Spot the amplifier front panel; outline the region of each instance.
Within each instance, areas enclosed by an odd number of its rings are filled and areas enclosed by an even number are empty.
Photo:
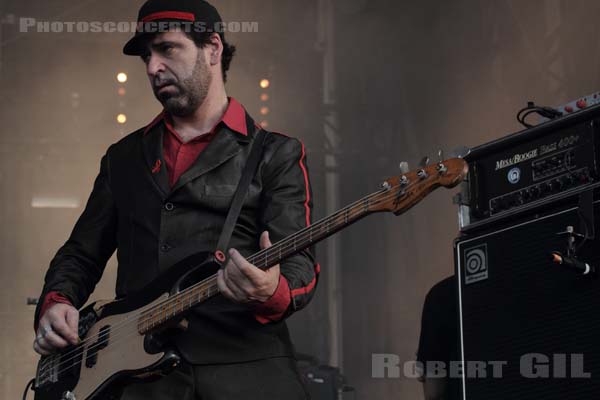
[[[592,183],[598,179],[596,163],[596,142],[594,121],[587,121],[518,145],[512,145],[505,149],[499,149],[493,153],[470,163],[471,171],[470,179],[473,217],[478,220],[498,215],[522,206],[568,190]]]

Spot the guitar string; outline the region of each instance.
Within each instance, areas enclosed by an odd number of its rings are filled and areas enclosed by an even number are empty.
[[[276,251],[283,253],[286,242],[292,241],[293,238],[295,242],[298,236],[302,236],[307,231],[323,223],[327,220],[332,220],[337,218],[344,213],[350,208],[362,203],[370,197],[374,197],[382,193],[388,193],[391,189],[384,189],[368,195],[358,200],[335,213],[318,221],[310,226],[306,227],[271,247],[267,249],[263,249],[248,258],[249,262],[254,263],[253,259],[258,259],[264,255],[268,258],[267,251],[273,251],[275,247],[283,249]],[[162,307],[165,303],[174,301],[174,297],[166,299],[145,311],[148,312],[154,311]],[[111,329],[111,332],[118,330],[119,326],[129,322],[132,319],[138,317],[141,313],[141,312],[136,315],[132,315],[131,318],[122,321]],[[91,336],[78,344],[79,347],[99,338],[100,334],[99,332],[98,334]],[[190,291],[196,287],[201,285],[205,282],[202,281],[188,288]],[[69,353],[61,354],[61,358],[67,356]],[[71,351],[75,353],[79,350],[75,349]],[[210,277],[205,279],[206,280],[210,279]],[[188,290],[180,293],[182,294]],[[298,242],[294,245],[297,246]]]
[[[371,198],[377,202],[380,202],[400,195],[404,196],[406,191],[415,185],[425,182],[426,178],[396,189],[398,190],[384,189],[364,197],[341,210],[300,231],[281,242],[283,244],[294,236],[298,237],[312,228],[328,219],[334,219],[347,212],[346,220],[359,216],[367,211],[366,209],[352,210],[350,209],[359,204],[365,200]],[[132,322],[132,320],[140,316],[144,317],[143,313],[148,314],[152,314],[152,311],[157,311],[166,304],[170,302],[173,306],[160,311],[172,311],[176,314],[178,302],[172,301],[178,297],[182,297],[190,293],[204,284],[211,280],[216,280],[216,275],[214,275],[192,286],[172,297],[166,299],[154,306],[129,317],[117,324],[114,329],[111,329],[111,333],[116,332]],[[100,340],[85,350],[89,351],[102,345],[108,341],[113,341],[113,344],[126,337],[115,335],[108,335],[106,339]],[[82,347],[83,343],[93,340],[99,339],[101,334],[99,333],[80,343],[77,348],[63,355],[56,355],[63,358],[69,354],[73,354],[84,350]],[[276,246],[274,246],[262,250],[247,259],[254,264],[257,261],[251,261],[258,259]],[[58,368],[80,356],[76,354],[74,357],[60,362],[57,366]],[[153,319],[153,315],[151,315],[143,321],[138,321],[138,325],[143,324]],[[201,293],[200,300],[196,305],[204,301]],[[375,198],[383,194],[388,194],[376,200]],[[69,368],[67,368],[58,372],[59,374]],[[290,250],[291,246],[284,246]],[[83,361],[80,361],[72,365],[75,365]],[[295,247],[299,243],[294,243]],[[218,294],[218,288],[217,291],[214,295]],[[209,291],[212,287],[207,288]],[[312,242],[309,239],[308,243]]]
[[[107,339],[99,340],[91,345],[87,349],[83,349],[83,344],[92,340],[99,339],[102,334],[100,332],[83,341],[77,348],[63,355],[56,355],[59,357],[64,357],[69,355],[87,350],[88,354],[90,350],[91,350],[101,346],[108,341],[112,341],[114,344],[126,337],[111,334],[120,331],[125,326],[130,324],[134,319],[144,315],[142,314],[150,314],[150,316],[144,320],[138,321],[138,325],[141,325],[153,319],[152,311],[158,311],[165,303],[170,302],[174,305],[159,311],[176,311],[177,303],[173,301],[176,297],[166,299],[160,303],[146,310],[144,310],[123,320],[112,329],[110,335],[105,335]],[[354,204],[359,204],[366,199],[370,197],[374,198],[385,193],[389,193],[388,196],[375,200],[378,202],[397,196],[399,193],[390,193],[391,189],[384,189],[384,190],[371,194],[362,199],[355,202]],[[176,296],[182,296],[192,292],[192,289],[196,289],[201,284],[195,284],[184,291],[177,294]],[[342,210],[324,219],[331,219],[351,210],[346,210],[351,207],[349,205]],[[348,214],[348,217],[354,218],[367,210],[361,209],[359,210],[352,210],[352,214]],[[58,368],[80,356],[77,354],[66,360],[60,362],[57,366]],[[260,255],[266,251],[261,251],[248,258],[249,262],[260,257]],[[216,276],[214,275],[201,282],[206,283],[210,280],[215,280]],[[67,369],[59,369],[58,375],[63,372]],[[402,188],[405,190],[409,188],[410,184]],[[79,361],[72,365],[76,365],[83,361]],[[272,249],[273,246],[264,250]],[[299,233],[294,236],[301,236]],[[306,232],[306,228],[302,230]],[[137,332],[132,333],[136,334]]]
[[[84,350],[82,346],[92,341],[98,340],[87,349],[89,351],[104,344],[108,340],[113,340],[121,337],[116,333],[135,319],[141,316],[146,319],[138,320],[138,325],[143,325],[155,318],[152,313],[158,311],[159,314],[164,314],[168,315],[177,311],[178,305],[184,302],[177,302],[187,297],[193,297],[188,294],[194,294],[193,291],[202,285],[198,284],[191,287],[187,290],[178,294],[178,297],[171,297],[146,310],[142,310],[122,321],[111,329],[110,335],[104,340],[99,339],[102,333],[95,334],[89,337],[76,348],[63,355],[58,356],[64,359],[58,365],[59,368],[65,364],[70,362],[75,358],[79,357]],[[248,261],[254,263],[253,259],[260,259],[260,251],[255,256],[249,257]],[[210,279],[209,277],[205,282],[201,282],[205,287]],[[204,297],[201,292],[194,297]],[[168,307],[164,307],[167,302],[169,302]],[[211,290],[210,286],[205,290]],[[72,358],[64,358],[72,355]],[[47,360],[49,363],[51,360]]]
[[[138,313],[124,320],[113,329],[111,329],[111,333],[117,332],[126,325],[132,322],[133,319],[140,316],[144,317],[143,313],[150,314],[146,320],[138,321],[138,324],[143,324],[154,318],[152,312],[158,310],[163,307],[166,303],[170,302],[174,307],[169,306],[159,311],[164,313],[174,311],[173,317],[177,314],[177,307],[178,303],[172,300],[187,295],[210,280],[215,280],[216,276],[214,275],[201,282],[192,286],[184,291],[171,298],[166,299],[160,303],[148,309]],[[400,194],[404,195],[407,193],[389,193],[393,191],[389,189],[384,189],[371,194],[360,200],[353,203],[354,205],[359,204],[370,197],[374,199],[382,194],[389,194],[382,198],[376,199],[376,203],[399,195]],[[346,220],[356,217],[368,210],[364,209],[356,210],[348,210],[352,206],[348,206],[329,217],[324,218],[323,220],[336,218],[344,213],[347,213]],[[105,340],[100,340],[85,350],[89,351],[102,345],[108,341],[113,341],[113,344],[124,337],[118,335],[108,335]],[[263,250],[248,258],[249,262],[255,263],[253,260],[257,259],[276,246],[271,247]],[[412,186],[416,184],[414,183],[402,187],[395,192],[407,191]],[[80,355],[75,355],[74,357],[60,362],[57,367],[59,367],[71,361]],[[88,343],[93,339],[99,339],[101,334],[99,333],[83,341]],[[70,354],[76,353],[80,351],[85,351],[82,347],[82,343],[75,349],[70,352]],[[202,298],[203,296],[200,292],[199,303],[203,301]],[[301,236],[302,232],[298,232],[295,236]],[[60,357],[65,357],[68,353],[64,355],[57,355]],[[420,180],[415,183],[421,183],[425,180]],[[59,370],[59,373],[64,372],[64,370]],[[315,224],[307,228],[315,227]],[[306,228],[301,231],[308,231]],[[206,289],[211,290],[211,286]],[[297,246],[296,242],[293,246]],[[312,242],[309,239],[308,243]],[[218,293],[218,287],[216,294]],[[352,213],[347,212],[352,211]]]
[[[382,193],[387,193],[390,189],[384,189],[366,196],[358,200],[335,213],[320,220],[307,227],[303,228],[295,233],[285,238],[280,242],[275,244],[269,248],[260,250],[248,258],[248,262],[252,262],[252,260],[260,258],[264,255],[268,258],[267,252],[277,253],[289,250],[283,248],[288,247],[286,242],[296,241],[296,246],[298,245],[297,240],[299,236],[303,236],[303,234],[309,230],[312,230],[319,225],[323,224],[327,219],[330,224],[331,220],[336,219],[350,208],[362,203],[370,197]],[[163,301],[166,302],[170,301],[174,298],[170,298]],[[160,303],[155,306],[160,307],[164,303]],[[203,281],[197,283],[197,285],[202,284]],[[85,343],[84,340],[80,345]],[[191,285],[190,289],[194,287]],[[89,338],[85,340],[91,339]]]

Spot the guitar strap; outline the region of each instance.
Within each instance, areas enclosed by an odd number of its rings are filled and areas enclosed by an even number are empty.
[[[223,265],[227,259],[226,252],[240,212],[246,198],[250,184],[256,172],[260,160],[262,156],[264,141],[266,137],[266,132],[260,128],[251,144],[251,149],[235,193],[219,239],[217,245],[214,255],[215,260],[218,264]],[[255,129],[254,122],[250,116],[246,114],[247,131],[250,132]]]

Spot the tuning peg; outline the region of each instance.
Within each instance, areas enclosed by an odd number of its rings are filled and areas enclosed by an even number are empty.
[[[424,168],[429,165],[430,160],[429,157],[425,156],[426,157],[423,157],[419,164],[420,167]]]
[[[463,158],[468,155],[471,151],[472,150],[468,147],[464,146],[460,146],[456,148],[451,152],[451,156],[457,158]]]
[[[440,174],[443,174],[447,172],[447,168],[445,164],[444,163],[444,158],[443,151],[440,149],[438,152],[438,160],[437,169]]]
[[[404,161],[402,161],[401,163],[400,161],[399,167],[402,174],[405,174],[409,172],[410,170],[408,162]]]

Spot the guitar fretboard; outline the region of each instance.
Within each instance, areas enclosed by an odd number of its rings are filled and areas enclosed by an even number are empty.
[[[316,223],[297,232],[280,241],[267,249],[262,250],[247,258],[249,262],[261,269],[265,270],[279,263],[283,260],[313,245],[355,222],[370,213],[370,207],[380,201],[383,196],[389,196],[390,189],[384,188],[356,202],[321,220]],[[154,328],[178,317],[188,310],[214,296],[219,293],[216,276],[212,276],[170,297],[162,303],[143,312],[138,321],[138,331],[142,334],[146,334]]]

